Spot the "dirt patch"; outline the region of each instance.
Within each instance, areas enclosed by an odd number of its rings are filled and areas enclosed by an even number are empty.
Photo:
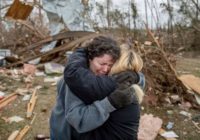
[[[142,114],[148,113],[146,114],[152,114],[157,117],[161,118],[163,120],[163,124],[162,126],[165,130],[169,131],[168,130],[166,127],[168,123],[169,122],[173,122],[174,124],[173,128],[169,130],[176,132],[175,133],[180,137],[176,139],[185,140],[198,140],[199,138],[200,133],[197,129],[193,124],[191,119],[182,115],[180,115],[180,111],[184,110],[182,109],[181,109],[177,106],[159,106],[155,107],[144,105],[143,104],[144,109],[142,112]],[[187,111],[189,112],[194,116],[198,115],[199,112],[196,110],[191,110]],[[158,135],[156,139],[157,140],[165,140],[165,139]],[[172,114],[171,114],[167,112],[172,112]]]
[[[177,62],[177,70],[180,75],[183,74],[192,74],[196,76],[200,77],[200,56],[196,58],[177,57],[178,61]]]
[[[25,137],[25,140],[32,140],[38,134],[43,134],[49,136],[49,118],[51,110],[54,104],[55,104],[56,90],[55,86],[51,86],[51,84],[49,83],[43,83],[44,79],[40,77],[38,79],[38,77],[33,79],[33,87],[40,85],[43,87],[38,91],[38,97],[34,111],[34,114],[36,114],[36,118],[30,130]],[[19,96],[16,100],[4,108],[0,112],[0,140],[4,140],[7,139],[10,134],[15,130],[19,130],[23,128],[26,124],[30,124],[31,120],[26,118],[26,114],[28,101],[22,101],[23,96]],[[4,92],[8,94],[12,93],[18,88],[24,88],[25,84],[22,82],[11,80],[7,76],[5,81],[4,79],[4,84],[7,85],[8,89]],[[3,117],[9,117],[14,116],[16,115],[26,119],[22,122],[15,123],[17,122],[10,123],[6,123],[2,118]],[[1,79],[3,76],[5,80],[4,76],[0,75]],[[10,85],[14,85],[15,86],[10,86]]]

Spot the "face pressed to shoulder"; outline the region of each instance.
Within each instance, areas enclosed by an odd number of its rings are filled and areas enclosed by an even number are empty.
[[[111,55],[105,54],[97,57],[95,57],[91,60],[89,60],[89,67],[92,72],[96,75],[107,75],[110,71],[112,67],[115,62],[115,60],[113,60],[113,57]]]

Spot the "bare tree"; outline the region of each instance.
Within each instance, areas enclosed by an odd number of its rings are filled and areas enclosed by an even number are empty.
[[[151,15],[151,19],[150,17],[151,23],[151,27],[152,29],[155,22],[156,24],[156,19],[154,15],[153,9],[152,0],[150,4],[149,0],[146,0],[148,8],[150,9]],[[154,23],[153,24],[153,22],[154,22]]]
[[[169,17],[168,20],[168,32],[173,32],[173,8],[170,2],[170,0],[167,0],[167,3],[161,3],[160,5],[163,9],[164,7],[164,12],[167,12]]]
[[[106,27],[107,24],[105,19],[106,19],[105,15],[106,17],[105,9],[103,5],[97,2],[96,3],[96,7],[98,12],[97,13],[98,18],[99,16],[100,21],[104,28],[105,27]],[[97,21],[93,21],[97,24],[96,25],[97,27],[99,23]]]
[[[147,4],[147,0],[144,0],[145,6],[145,12],[146,22],[147,28],[148,26],[148,17]]]
[[[158,10],[158,5],[156,0],[152,0],[152,5],[155,10],[156,18],[156,23],[155,23],[158,30],[160,27],[160,14]]]
[[[108,28],[110,28],[111,24],[110,14],[110,10],[112,3],[112,1],[111,0],[107,0],[107,8],[106,6],[107,10],[107,18]]]
[[[131,5],[132,15],[133,21],[134,29],[136,29],[136,20],[138,17],[138,12],[137,7],[135,3],[135,0],[132,0]]]

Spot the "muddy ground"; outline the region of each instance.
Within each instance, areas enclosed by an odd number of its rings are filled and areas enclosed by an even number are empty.
[[[49,119],[50,113],[52,108],[55,103],[56,91],[56,87],[50,83],[44,83],[44,77],[35,77],[32,81],[32,87],[35,87],[41,84],[42,88],[38,92],[38,98],[34,112],[36,116],[35,120],[31,126],[31,128],[25,136],[24,139],[27,140],[33,140],[35,136],[39,134],[43,134],[49,137]],[[179,140],[200,140],[200,130],[197,129],[192,122],[192,120],[185,116],[179,114],[179,112],[183,110],[178,105],[164,106],[166,105],[152,106],[142,104],[143,111],[142,109],[142,114],[147,113],[151,113],[156,116],[162,119],[163,123],[162,127],[166,130],[166,124],[169,122],[174,122],[174,125],[172,129],[179,137]],[[25,125],[30,124],[31,120],[26,118],[26,114],[27,106],[28,101],[22,101],[23,96],[19,96],[15,101],[1,110],[0,111],[0,140],[6,140],[11,133],[15,130],[21,130]],[[191,73],[195,75],[200,77],[200,56],[195,56],[195,59],[192,55],[188,57],[178,57],[177,68],[176,66],[178,72],[183,74],[186,73]],[[7,88],[3,90],[6,94],[10,94],[16,91],[17,88],[25,88],[26,86],[23,79],[17,81],[10,76],[5,76],[0,73],[0,84]],[[23,118],[26,120],[16,123],[17,122],[10,123],[4,121],[3,117],[8,118],[15,115]],[[199,110],[188,109],[190,110],[185,110],[190,113],[194,116],[200,114]],[[157,136],[156,140],[164,140],[161,136]],[[170,111],[173,113],[166,113]],[[199,121],[200,123],[200,118]]]

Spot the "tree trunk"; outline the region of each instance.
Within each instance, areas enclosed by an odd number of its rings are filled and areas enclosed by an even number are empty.
[[[147,0],[144,0],[145,6],[145,11],[146,23],[146,24],[148,28],[148,18],[147,5]]]
[[[110,10],[111,0],[107,0],[107,19],[108,27],[109,29],[111,25],[110,16]]]

